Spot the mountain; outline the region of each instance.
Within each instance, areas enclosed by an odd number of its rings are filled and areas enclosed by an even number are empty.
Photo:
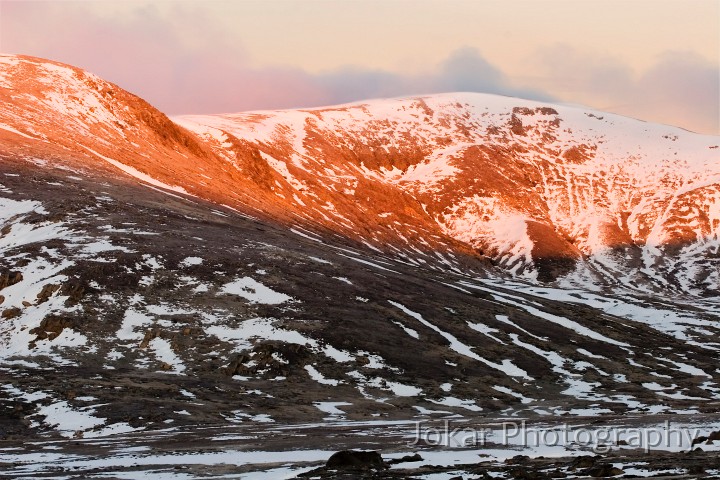
[[[434,415],[570,415],[716,412],[720,406],[718,263],[720,252],[720,139],[586,109],[471,93],[371,101],[328,108],[169,118],[143,100],[81,69],[41,59],[9,55],[0,57],[0,362],[5,379],[0,391],[0,435],[56,434],[86,437],[205,424],[425,418]]]
[[[719,279],[715,262],[720,246],[720,154],[718,138],[698,135],[671,127],[659,126],[600,112],[480,94],[448,94],[420,98],[373,101],[330,108],[287,112],[264,112],[230,115],[177,117],[173,120],[199,135],[219,155],[245,172],[249,170],[237,154],[239,145],[249,141],[274,173],[267,186],[301,217],[388,252],[389,243],[411,257],[413,249],[447,250],[448,237],[469,247],[515,275],[548,282],[570,273],[577,282],[591,277],[590,283],[702,294],[716,293]]]
[[[652,291],[670,290],[699,295],[716,293],[720,279],[713,263],[720,249],[720,166],[719,139],[594,111],[479,94],[449,94],[421,98],[373,101],[324,109],[178,117],[172,121],[140,99],[86,72],[46,61],[5,57],[6,71],[23,87],[6,85],[4,102],[14,107],[3,112],[4,132],[16,133],[30,154],[100,160],[124,169],[143,180],[170,185],[184,192],[282,221],[327,230],[410,260],[416,255],[435,257],[443,251],[484,257],[517,276],[544,281],[566,278],[571,284],[621,286]],[[439,260],[451,266],[451,258]]]

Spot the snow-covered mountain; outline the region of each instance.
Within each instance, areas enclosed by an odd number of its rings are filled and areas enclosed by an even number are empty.
[[[0,119],[5,137],[12,140],[12,149],[25,148],[31,154],[100,159],[154,185],[163,184],[233,208],[251,209],[282,221],[326,229],[412,261],[418,254],[435,256],[452,266],[452,254],[485,256],[514,275],[548,281],[560,277],[576,283],[676,291],[699,295],[716,293],[720,280],[715,258],[720,248],[720,139],[581,108],[544,104],[519,99],[468,93],[405,99],[379,100],[329,108],[173,118],[174,123],[141,100],[83,71],[45,61],[7,56],[3,58],[3,100],[7,106]]]
[[[10,412],[0,427],[12,432],[49,425],[54,412],[74,412],[83,419],[79,425],[54,425],[61,433],[95,435],[193,422],[294,421],[315,416],[370,418],[378,416],[486,411],[534,415],[576,413],[716,411],[720,397],[718,301],[720,230],[720,139],[586,109],[471,93],[371,101],[328,108],[169,118],[138,97],[77,68],[31,57],[0,56],[0,363],[12,379],[0,390],[0,406]],[[41,385],[36,378],[47,370],[54,373]]]
[[[222,158],[244,170],[237,153],[239,144],[250,141],[275,174],[269,187],[298,210],[300,215],[382,249],[386,242],[406,248],[436,248],[443,235],[466,244],[516,275],[548,281],[573,271],[576,279],[590,276],[592,282],[664,288],[692,293],[715,292],[720,284],[715,259],[720,247],[720,139],[586,109],[564,107],[489,95],[464,93],[367,102],[322,109],[174,118],[179,124],[200,135]],[[411,209],[386,200],[387,190],[408,200]],[[377,226],[390,230],[380,237]],[[369,223],[373,233],[363,233]]]

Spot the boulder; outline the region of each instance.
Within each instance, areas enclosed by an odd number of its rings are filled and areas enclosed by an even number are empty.
[[[386,466],[379,452],[373,451],[347,450],[334,453],[328,460],[325,465],[327,469],[340,470],[376,470],[385,469]]]

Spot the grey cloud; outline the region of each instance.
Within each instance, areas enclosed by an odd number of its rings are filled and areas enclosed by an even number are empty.
[[[667,54],[652,68],[643,74],[637,81],[637,100],[647,111],[664,123],[671,123],[679,117],[688,120],[695,119],[704,131],[720,134],[720,71],[693,54],[673,52]]]
[[[648,120],[679,125],[698,131],[720,134],[718,115],[718,66],[690,54],[667,54],[647,71],[638,73],[618,59],[579,51],[568,45],[558,45],[535,52],[527,68],[534,76],[514,79],[486,60],[478,50],[466,47],[450,53],[444,61],[419,74],[367,69],[354,66],[314,75],[298,67],[253,68],[243,46],[212,29],[212,20],[190,4],[179,2],[161,14],[151,4],[118,19],[89,14],[86,2],[3,2],[0,20],[0,45],[3,50],[48,58],[83,67],[139,95],[169,114],[231,112],[235,111],[323,106],[372,98],[406,96],[457,91],[483,92],[546,101],[574,102]]]
[[[451,92],[479,92],[521,97],[538,100],[552,100],[551,96],[537,90],[519,88],[499,69],[491,64],[474,48],[464,47],[451,53],[448,58],[429,72],[412,75],[403,75],[385,71],[369,71],[358,69],[346,69],[311,78],[328,90],[330,103],[340,103],[371,98],[405,96]]]
[[[642,72],[634,72],[632,68],[619,59],[581,52],[567,45],[557,45],[536,52],[534,68],[543,73],[536,81],[543,89],[561,98],[601,109],[650,121],[681,126],[699,132],[720,134],[720,73],[717,66],[691,52],[668,52],[659,58],[653,66]]]
[[[436,83],[438,88],[442,88],[454,91],[482,91],[502,90],[507,83],[507,80],[502,72],[484,59],[476,49],[466,47],[453,52],[440,66],[440,72],[437,76]]]
[[[421,74],[409,75],[395,72],[347,67],[324,73],[312,74],[295,67],[253,68],[249,66],[248,55],[242,46],[214,31],[205,31],[213,25],[201,10],[181,3],[162,14],[151,5],[145,5],[118,19],[93,15],[82,2],[10,2],[4,9],[1,41],[4,48],[65,62],[85,68],[144,98],[167,113],[211,113],[261,109],[271,109],[322,106],[374,98],[403,96],[458,91],[484,92],[544,99],[549,97],[537,91],[517,89],[499,69],[487,62],[476,49],[463,48],[451,53],[445,61]]]

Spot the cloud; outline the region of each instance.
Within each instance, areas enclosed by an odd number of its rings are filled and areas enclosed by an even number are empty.
[[[539,100],[549,100],[551,96],[536,90],[516,87],[511,80],[499,69],[491,64],[475,48],[463,47],[450,54],[448,58],[428,71],[415,74],[404,74],[378,70],[372,71],[355,68],[346,68],[328,74],[313,76],[310,80],[322,86],[328,94],[327,102],[332,103],[340,103],[363,99],[404,96],[450,92],[479,92],[521,97]]]
[[[567,45],[557,45],[537,51],[533,67],[540,73],[535,83],[547,92],[567,101],[584,104],[608,111],[655,122],[681,126],[694,131],[720,135],[720,74],[718,66],[691,52],[667,52],[659,57],[653,65],[644,71],[637,72],[628,64],[616,58],[604,56],[591,52],[582,52]]]
[[[473,48],[463,48],[451,53],[446,60],[425,72],[416,74],[367,69],[360,66],[347,66],[328,72],[311,74],[299,67],[285,66],[254,68],[242,46],[236,41],[212,29],[213,20],[202,10],[181,3],[161,11],[151,4],[143,4],[137,8],[124,11],[122,15],[102,15],[92,11],[87,3],[52,4],[11,2],[3,10],[4,17],[13,19],[3,23],[2,47],[9,46],[19,53],[26,53],[65,62],[85,68],[144,98],[167,113],[210,113],[320,106],[374,98],[458,91],[494,93],[541,99],[549,97],[534,90],[514,88],[508,78]]]
[[[146,3],[62,2],[3,2],[0,20],[0,46],[3,50],[49,58],[83,67],[142,97],[169,114],[233,112],[247,110],[321,106],[367,99],[459,91],[491,93],[540,100],[582,104],[642,119],[683,126],[691,130],[720,134],[718,122],[718,67],[694,54],[670,52],[659,58],[653,67],[640,72],[619,59],[562,45],[537,49],[528,60],[525,77],[512,77],[498,65],[490,63],[476,48],[464,47],[448,53],[446,59],[418,73],[371,69],[358,65],[339,66],[331,71],[312,73],[302,68],[300,53],[298,64],[261,68],[253,65],[252,55],[229,31],[214,27],[217,20],[195,2]]]
[[[504,74],[498,69],[485,60],[475,48],[464,47],[454,52],[440,65],[440,73],[436,80],[438,88],[442,88],[454,91],[502,90],[508,82]]]
[[[681,122],[690,125],[699,131],[720,134],[720,73],[718,69],[696,55],[688,53],[669,52],[662,57],[657,64],[640,76],[636,83],[637,100],[628,99],[629,106],[637,105],[636,109],[646,116],[665,123]]]

